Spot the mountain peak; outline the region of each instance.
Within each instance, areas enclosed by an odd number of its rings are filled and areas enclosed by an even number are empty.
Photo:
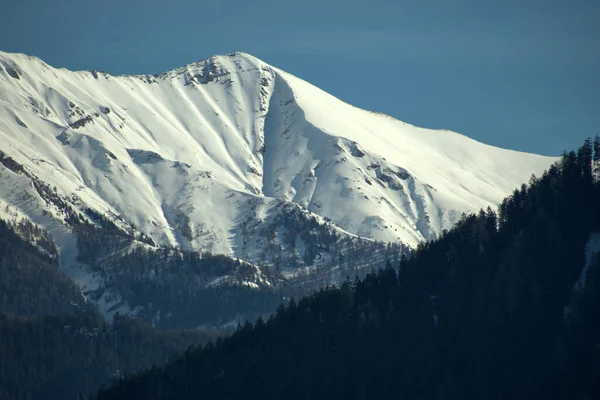
[[[257,68],[267,66],[265,62],[245,52],[236,52],[225,55],[213,55],[194,62],[189,63],[181,67],[153,75],[165,77],[177,75],[183,71],[196,68],[206,65],[210,68],[214,68],[218,65],[224,66],[226,70],[231,69]],[[21,53],[14,53],[4,52],[0,50],[0,66],[3,66],[7,71],[10,70],[13,77],[16,74],[11,71],[16,71],[20,75],[24,70],[26,71],[30,66],[35,69],[39,65],[50,70],[80,73],[101,74],[107,77],[148,77],[152,74],[142,74],[132,75],[128,74],[114,75],[96,69],[76,71],[71,71],[65,68],[59,68],[53,67],[47,64],[40,58]]]
[[[281,203],[300,208],[306,215],[329,220],[341,232],[374,240],[400,241],[413,246],[437,235],[457,221],[461,213],[492,205],[535,173],[539,174],[555,159],[494,148],[461,136],[420,128],[349,105],[306,82],[277,69],[248,54],[240,52],[208,58],[159,75],[113,76],[96,71],[78,72],[52,68],[27,56],[0,52],[0,150],[66,198],[77,198],[74,204],[135,226],[155,243],[218,252],[257,262],[258,255],[249,251],[243,239],[251,232],[240,227],[240,221],[253,220],[256,228],[280,219]],[[6,186],[0,193],[1,201],[22,207]],[[24,208],[22,213],[45,224],[49,222]]]

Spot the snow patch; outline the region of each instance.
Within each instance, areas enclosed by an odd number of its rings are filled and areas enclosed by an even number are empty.
[[[585,263],[577,280],[574,284],[570,301],[563,309],[563,319],[567,324],[572,311],[571,303],[575,297],[584,291],[590,266],[591,266],[595,258],[600,252],[600,233],[596,232],[592,232],[590,235],[585,247]]]
[[[574,291],[581,293],[584,289],[586,284],[587,277],[589,269],[594,259],[600,251],[600,233],[596,232],[591,233],[585,248],[585,262],[584,266],[581,271],[580,275],[578,279],[574,285]]]

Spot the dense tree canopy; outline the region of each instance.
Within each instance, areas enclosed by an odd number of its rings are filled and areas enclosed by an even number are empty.
[[[38,399],[42,400],[57,399],[76,399],[79,394],[96,392],[101,384],[109,384],[114,378],[166,360],[194,343],[201,343],[214,338],[217,332],[203,331],[159,332],[142,322],[118,316],[112,324],[107,324],[99,313],[91,311],[80,312],[40,318],[26,318],[0,312],[0,399]]]
[[[598,181],[599,140],[588,141],[576,152],[569,152],[542,176],[515,190],[501,205],[498,214],[490,209],[464,216],[457,226],[435,241],[422,244],[412,258],[403,258],[396,269],[391,266],[354,282],[346,282],[339,288],[329,288],[280,308],[270,319],[245,324],[232,336],[207,345],[191,348],[172,362],[121,380],[113,387],[98,394],[98,400],[133,399],[242,399],[360,399],[383,398],[429,399],[461,399],[600,398],[600,261],[597,255],[600,248],[600,185]]]
[[[63,273],[58,268],[58,254],[52,238],[46,233],[28,221],[10,222],[0,220],[0,310],[25,316],[42,316],[75,311],[88,308],[84,298],[74,283]]]
[[[79,393],[95,393],[102,384],[108,384],[114,378],[166,360],[194,343],[202,343],[214,338],[221,332],[214,330],[202,330],[171,332],[156,331],[146,324],[126,317],[117,316],[112,324],[107,323],[97,310],[85,300],[79,289],[58,267],[58,254],[51,236],[28,221],[8,222],[0,220],[0,399],[14,400],[21,399],[76,399]]]

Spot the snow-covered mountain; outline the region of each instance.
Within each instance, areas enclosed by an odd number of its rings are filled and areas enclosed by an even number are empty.
[[[54,68],[35,57],[0,52],[0,151],[18,167],[0,166],[0,213],[25,216],[51,232],[57,239],[63,263],[74,262],[76,252],[65,217],[64,202],[76,213],[106,218],[125,231],[135,231],[146,243],[230,255],[256,263],[273,261],[273,255],[264,256],[275,243],[279,252],[297,252],[301,260],[305,244],[301,239],[285,240],[280,224],[292,212],[331,228],[337,235],[398,242],[414,246],[450,227],[466,212],[497,203],[516,187],[549,166],[556,159],[491,147],[451,131],[418,128],[381,114],[358,109],[289,74],[244,53],[212,57],[163,74],[136,76],[114,76],[98,71],[75,72]]]

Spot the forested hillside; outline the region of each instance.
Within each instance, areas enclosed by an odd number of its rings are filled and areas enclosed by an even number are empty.
[[[17,222],[6,222],[0,219],[0,310],[25,316],[43,316],[89,308],[86,304],[84,297],[74,283],[58,270],[58,254],[53,241],[47,234],[36,226],[25,220]]]
[[[98,390],[101,384],[109,384],[113,379],[125,373],[130,373],[166,360],[194,343],[201,343],[215,338],[217,331],[199,331],[163,332],[154,330],[146,324],[126,317],[117,317],[112,324],[107,324],[98,312],[82,312],[39,318],[26,318],[0,312],[0,399],[32,399],[49,400],[77,399],[78,394],[91,394]]]
[[[540,177],[519,188],[503,202],[497,213],[488,208],[475,215],[465,215],[457,226],[435,241],[423,244],[410,259],[402,259],[397,269],[391,266],[360,281],[348,282],[283,306],[270,319],[245,324],[233,336],[208,345],[191,348],[173,362],[127,378],[97,396],[98,400],[133,399],[248,399],[366,399],[389,398],[418,399],[585,399],[600,398],[600,261],[598,255],[600,248],[600,139],[587,141],[577,152],[570,152]]]
[[[195,343],[204,343],[221,333],[215,330],[194,330],[174,332],[163,332],[155,330],[145,323],[130,318],[118,316],[109,325],[95,308],[86,302],[78,287],[58,268],[58,255],[52,239],[47,233],[25,220],[10,223],[0,220],[0,400],[33,399],[76,399],[80,393],[89,394],[96,392],[101,384],[109,384],[113,378],[165,361]]]

